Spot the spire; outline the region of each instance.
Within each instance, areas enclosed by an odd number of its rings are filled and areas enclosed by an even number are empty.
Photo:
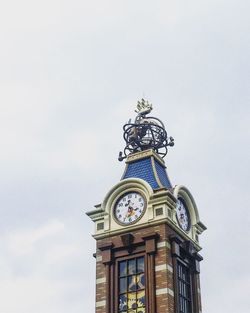
[[[123,126],[124,133],[123,137],[126,143],[124,151],[119,153],[119,162],[126,158],[126,168],[122,180],[128,178],[139,178],[147,181],[154,190],[162,188],[172,189],[172,186],[168,177],[164,160],[163,159],[166,155],[168,151],[167,146],[174,146],[174,140],[172,137],[168,137],[165,127],[161,120],[155,117],[147,116],[152,110],[152,104],[143,99],[137,102],[137,109],[134,111],[138,114],[133,122],[130,121]]]

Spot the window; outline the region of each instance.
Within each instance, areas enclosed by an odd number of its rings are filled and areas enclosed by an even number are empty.
[[[118,300],[119,298],[118,311],[120,313],[145,313],[146,311],[145,306],[146,308],[145,299],[145,264],[144,257],[139,257],[131,259],[125,260],[118,263],[119,272],[118,283],[118,294],[119,292]]]
[[[177,269],[178,289],[178,293],[179,309],[179,313],[191,313],[192,311],[191,290],[191,277],[189,268],[182,263],[178,261],[177,264]]]
[[[198,291],[199,281],[199,275],[200,271],[199,267],[199,263],[203,258],[197,251],[191,241],[183,241],[180,237],[174,235],[170,237],[172,248],[173,265],[174,271],[174,288],[176,296],[175,297],[175,313],[192,313],[201,311],[200,296]]]

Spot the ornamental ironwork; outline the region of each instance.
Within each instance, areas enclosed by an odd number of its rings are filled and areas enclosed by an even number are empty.
[[[135,111],[137,115],[133,123],[131,120],[123,126],[124,133],[123,135],[126,145],[123,152],[119,152],[119,161],[121,161],[127,157],[130,154],[142,151],[149,149],[152,149],[163,158],[165,157],[168,151],[168,146],[174,146],[174,141],[173,137],[168,137],[165,127],[161,120],[155,117],[147,116],[152,110],[152,104],[143,99],[137,102],[137,108]]]

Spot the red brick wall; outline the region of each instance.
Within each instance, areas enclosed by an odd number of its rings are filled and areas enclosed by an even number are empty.
[[[151,226],[131,232],[135,238],[133,244],[140,247],[145,250],[142,246],[143,237],[153,233],[158,233],[159,237],[157,240],[157,249],[155,255],[155,295],[156,293],[155,302],[155,312],[146,312],[149,313],[175,313],[174,294],[174,277],[170,243],[169,236],[176,233],[166,224],[163,224],[155,226]],[[113,291],[108,291],[108,268],[112,261],[107,264],[103,264],[103,251],[100,251],[101,247],[106,245],[112,243],[114,249],[119,248],[120,247],[122,251],[123,244],[121,239],[121,235],[116,235],[108,238],[97,240],[97,245],[100,249],[97,248],[96,255],[96,280],[106,278],[106,282],[103,282],[96,284],[96,313],[116,313],[112,305],[108,310],[108,293]],[[117,302],[118,300],[111,297],[111,301]],[[200,297],[199,298],[199,306],[201,310]],[[103,302],[105,299],[106,303]],[[126,253],[130,253],[126,251]]]

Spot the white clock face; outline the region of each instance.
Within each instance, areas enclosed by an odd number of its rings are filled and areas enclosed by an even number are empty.
[[[136,192],[128,192],[119,198],[115,205],[114,210],[114,215],[117,222],[123,225],[126,225],[134,223],[140,219],[144,213],[146,207],[146,203],[144,197],[140,194]]]
[[[190,228],[190,218],[188,210],[183,200],[182,199],[178,199],[177,201],[176,212],[177,219],[180,226],[184,231],[188,231]]]

